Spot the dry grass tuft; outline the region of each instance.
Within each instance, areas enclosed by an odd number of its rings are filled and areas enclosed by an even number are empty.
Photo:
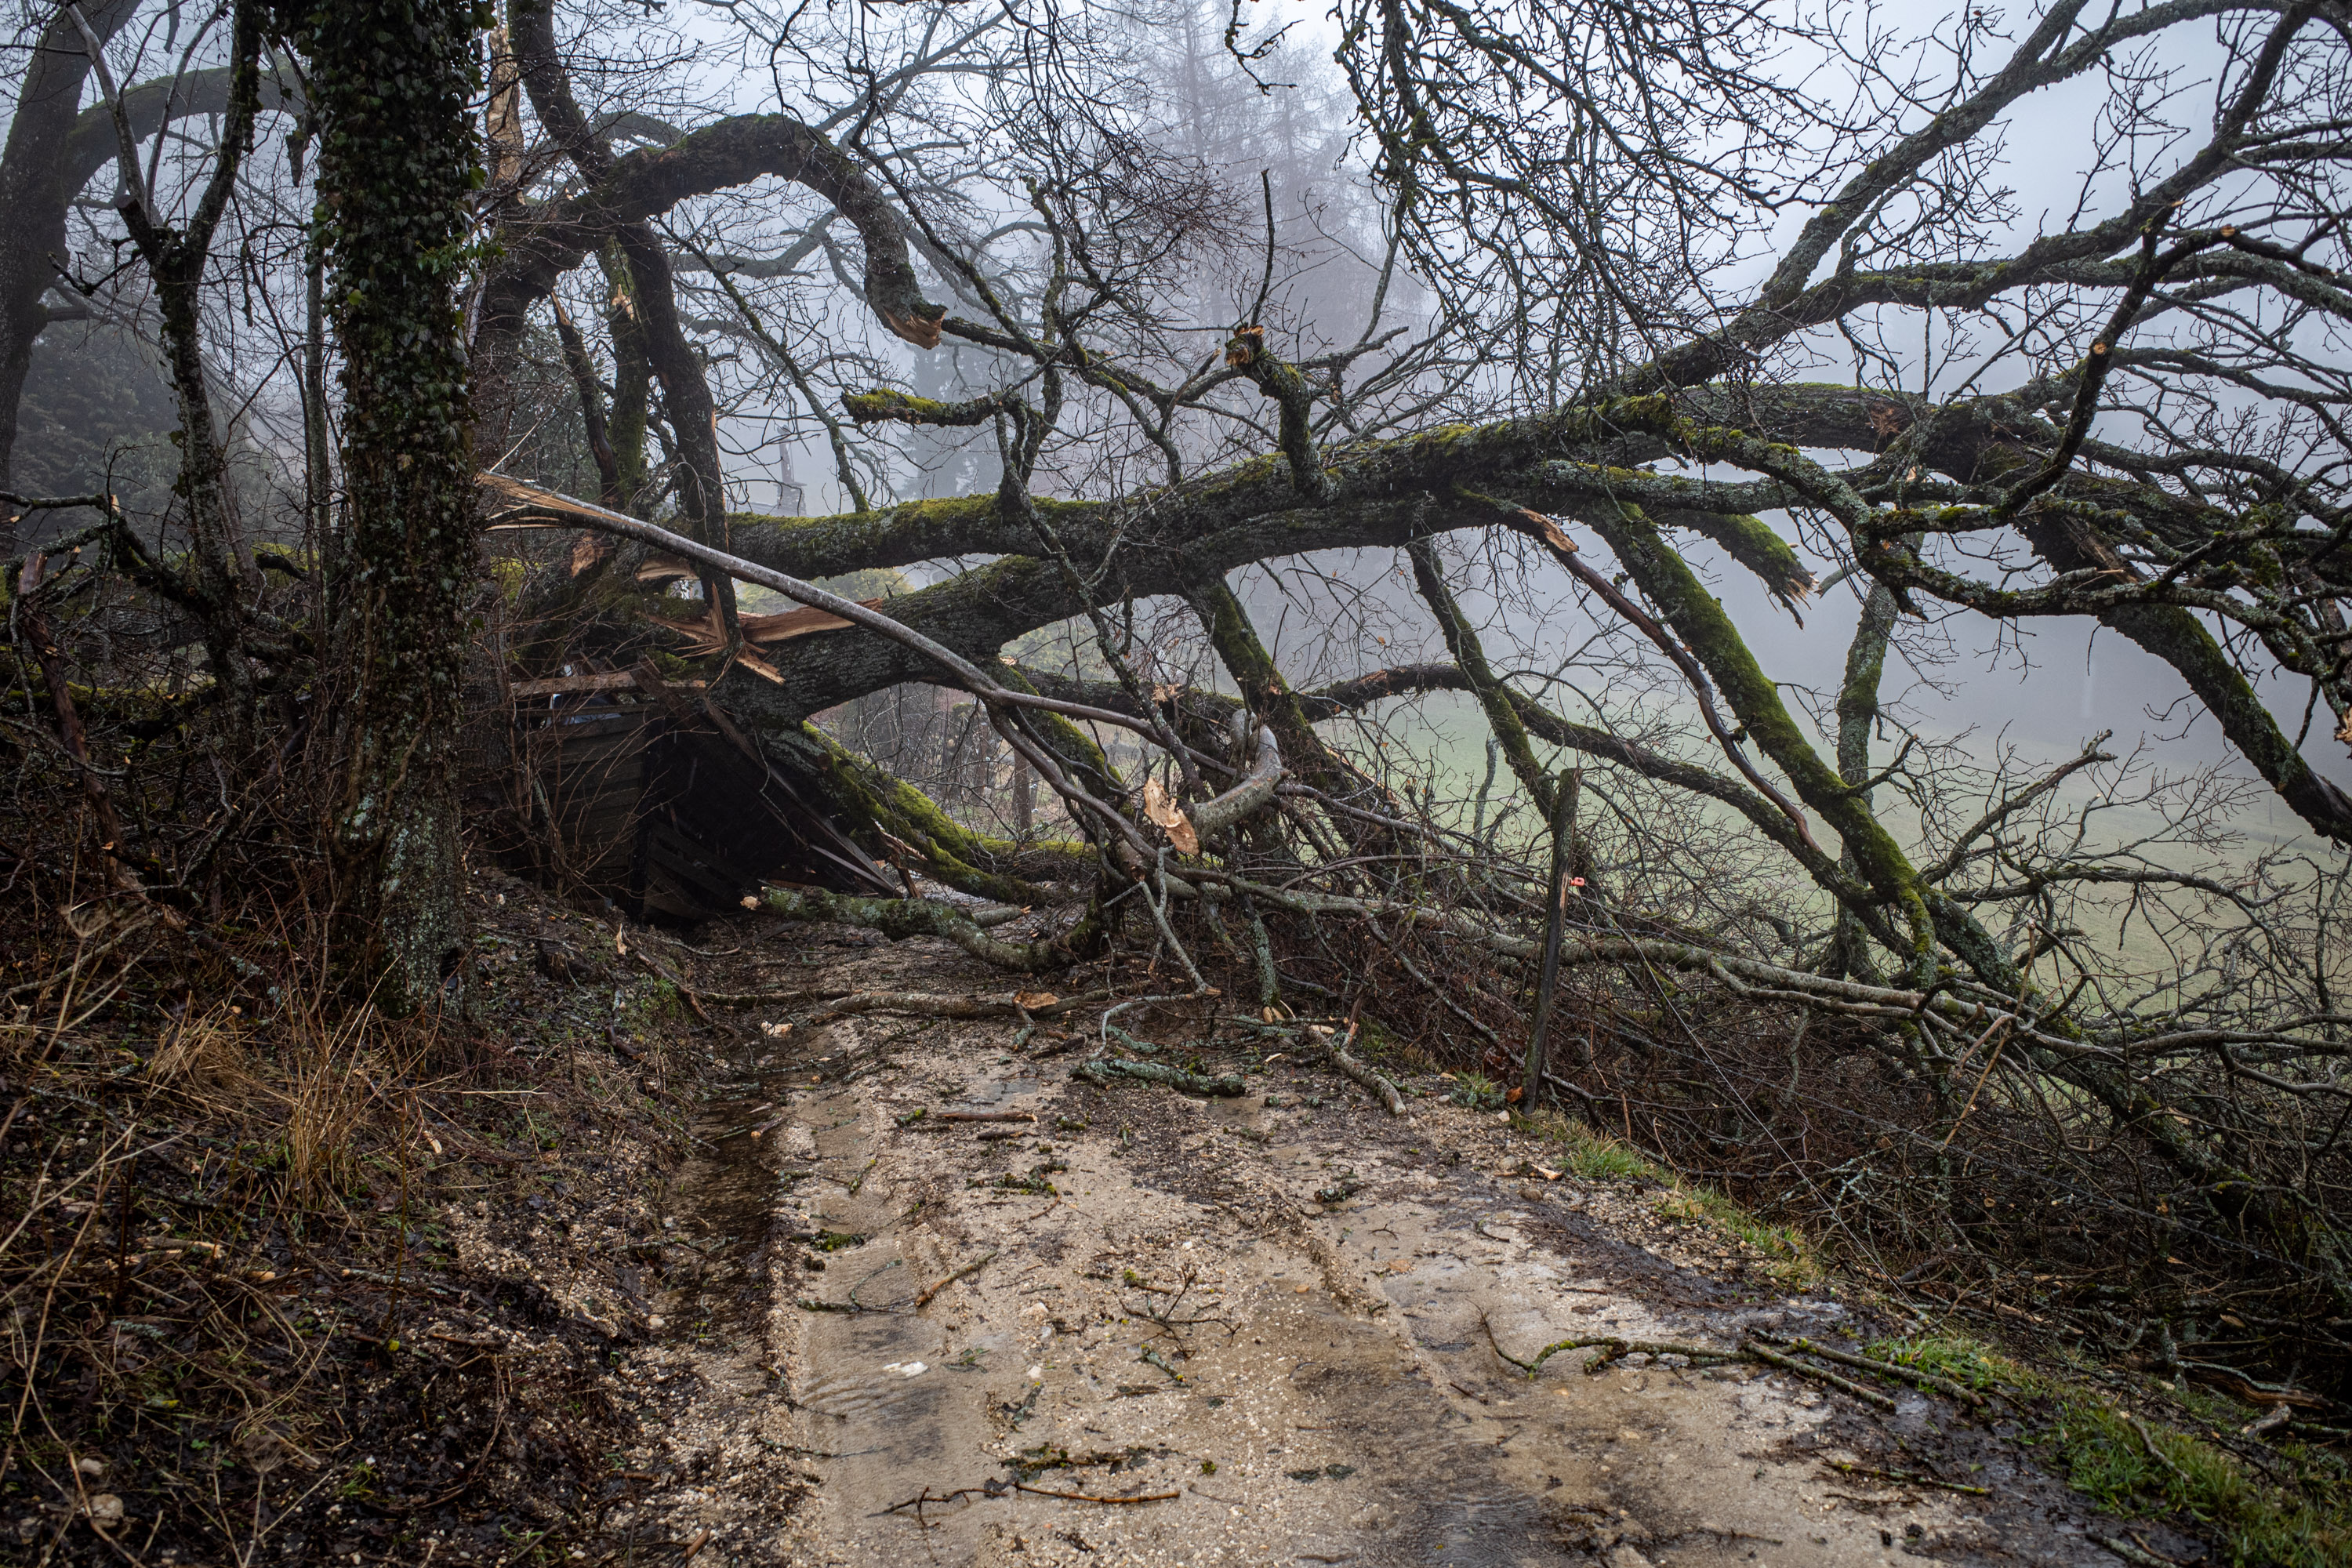
[[[283,1016],[287,1032],[278,1046],[277,1080],[271,1091],[283,1106],[284,1123],[280,1137],[286,1173],[291,1191],[307,1201],[349,1191],[359,1181],[358,1151],[372,1121],[393,1111],[382,1088],[392,1068],[387,1027],[371,1007],[359,1007],[340,1020],[315,1007],[289,1006]]]

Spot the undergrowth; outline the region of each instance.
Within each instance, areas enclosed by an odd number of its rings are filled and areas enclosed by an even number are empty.
[[[1515,1125],[1559,1147],[1563,1171],[1582,1180],[1603,1183],[1646,1183],[1665,1189],[1656,1205],[1661,1215],[1686,1224],[1704,1226],[1736,1239],[1763,1259],[1764,1272],[1786,1287],[1805,1289],[1823,1277],[1820,1260],[1803,1233],[1794,1226],[1767,1223],[1739,1203],[1716,1190],[1685,1178],[1626,1144],[1576,1120],[1548,1110],[1515,1118]]]
[[[515,901],[478,883],[475,1000],[468,1017],[393,1024],[307,973],[284,930],[248,942],[250,975],[202,952],[96,941],[59,926],[37,984],[0,1021],[0,1395],[12,1417],[0,1434],[0,1556],[56,1563],[349,1563],[356,1552],[556,1562],[595,1533],[609,1501],[604,1458],[628,1429],[606,1392],[605,1370],[637,1334],[626,1281],[660,1265],[618,1270],[569,1256],[572,1215],[628,1219],[651,1234],[650,1184],[674,1146],[683,1104],[663,1080],[683,1026],[673,987],[612,961],[606,928],[509,884]]]
[[[2221,1446],[2225,1435],[2210,1426],[2203,1436],[2172,1423],[2198,1412],[2165,1384],[2146,1379],[2136,1392],[2162,1411],[2151,1417],[2073,1377],[2037,1369],[1963,1337],[1937,1336],[1880,1341],[1868,1348],[1874,1357],[1934,1373],[1979,1390],[2005,1392],[2027,1413],[2020,1440],[2041,1453],[2047,1467],[2107,1512],[2172,1521],[2210,1541],[2231,1568],[2331,1568],[2352,1559],[2352,1480],[2340,1456],[2291,1441],[2260,1446],[2262,1468]]]
[[[1874,1358],[1934,1373],[1973,1390],[2005,1393],[2026,1412],[2020,1440],[2041,1454],[2046,1466],[2104,1510],[2120,1515],[2170,1520],[2210,1541],[2231,1568],[2331,1568],[2352,1560],[2352,1475],[2342,1457],[2329,1450],[2290,1441],[2249,1446],[2258,1463],[2221,1447],[2222,1426],[2259,1415],[2210,1394],[2139,1379],[2164,1414],[2145,1416],[2078,1378],[2039,1369],[1961,1336],[1939,1335],[1876,1341],[1866,1351]],[[1795,1289],[1820,1282],[1822,1262],[1800,1230],[1766,1223],[1723,1194],[1693,1183],[1614,1138],[1554,1111],[1541,1110],[1515,1120],[1519,1128],[1555,1145],[1564,1172],[1591,1183],[1645,1183],[1664,1189],[1656,1206],[1662,1215],[1727,1234],[1768,1259],[1771,1275]]]

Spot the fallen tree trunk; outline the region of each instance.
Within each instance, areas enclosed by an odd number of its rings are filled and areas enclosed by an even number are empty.
[[[1107,942],[1108,929],[1099,900],[1093,901],[1072,927],[1056,936],[1025,942],[1005,940],[990,934],[965,911],[938,900],[917,899],[892,900],[833,893],[817,889],[772,888],[746,903],[788,919],[849,924],[877,931],[897,941],[922,935],[938,937],[997,967],[1030,973],[1065,968],[1097,954]]]

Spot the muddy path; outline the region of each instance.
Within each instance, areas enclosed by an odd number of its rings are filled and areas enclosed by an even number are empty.
[[[1728,1347],[1757,1329],[1836,1340],[1866,1328],[1827,1294],[1791,1293],[1762,1260],[1715,1230],[1668,1219],[1653,1191],[1543,1176],[1546,1145],[1480,1113],[1423,1097],[1393,1119],[1327,1069],[1298,1068],[1229,1034],[1208,1065],[1247,1073],[1246,1096],[1200,1100],[1146,1083],[1098,1088],[1070,1076],[1094,1042],[1037,1036],[1015,1051],[1016,1025],[864,1016],[806,1023],[781,1039],[752,1037],[667,1199],[670,1233],[708,1260],[657,1304],[669,1331],[635,1374],[667,1388],[666,1447],[696,1459],[650,1507],[719,1562],[892,1568],[904,1564],[1873,1564],[1915,1561],[2111,1564],[2103,1522],[2003,1441],[1929,1396],[1904,1392],[1889,1412],[1770,1369],[1633,1355],[1589,1376],[1580,1352],[1558,1355],[1530,1380],[1503,1358],[1590,1335]],[[1003,980],[944,948],[804,937],[762,964],[766,986],[1003,994]],[[1136,1024],[1139,1033],[1200,1049],[1201,1026]],[[2142,1535],[2149,1545],[2193,1558],[2194,1543]]]

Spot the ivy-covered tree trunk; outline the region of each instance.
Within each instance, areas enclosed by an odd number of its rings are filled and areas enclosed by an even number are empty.
[[[476,575],[467,363],[460,306],[471,195],[482,184],[479,142],[467,106],[481,88],[475,39],[488,15],[467,0],[340,0],[310,12],[306,35],[321,129],[318,229],[330,265],[329,311],[342,358],[344,513],[329,550],[340,792],[331,842],[341,942],[349,969],[389,1011],[410,1012],[457,991],[467,943],[460,900],[456,755],[464,653],[460,606]]]

